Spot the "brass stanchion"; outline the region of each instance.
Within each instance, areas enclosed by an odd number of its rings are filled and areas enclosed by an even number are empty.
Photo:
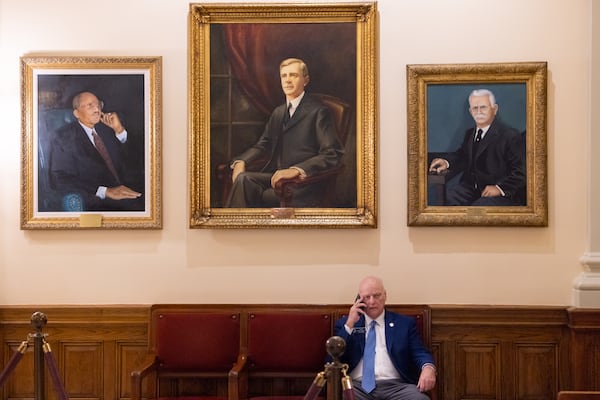
[[[35,312],[31,318],[31,323],[36,330],[36,333],[29,335],[33,338],[34,344],[34,398],[37,400],[45,400],[45,386],[44,361],[43,343],[44,335],[42,332],[43,327],[46,325],[47,321],[46,315],[40,312]]]
[[[343,338],[337,336],[333,336],[326,341],[326,349],[333,361],[325,364],[325,370],[318,373],[304,397],[304,400],[315,400],[327,381],[332,382],[340,382],[340,385],[334,384],[327,385],[327,400],[342,400],[342,395],[344,400],[354,400],[354,394],[351,378],[347,375],[348,365],[340,362],[339,358],[344,353],[346,344]]]

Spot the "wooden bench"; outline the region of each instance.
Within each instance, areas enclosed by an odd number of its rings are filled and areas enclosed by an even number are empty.
[[[333,323],[349,310],[350,305],[308,305],[264,304],[258,305],[158,304],[152,306],[148,332],[148,353],[144,361],[131,375],[132,400],[151,399],[251,400],[296,399],[303,397],[317,373],[324,370],[326,354],[325,343],[333,334]],[[387,305],[389,310],[415,317],[419,331],[426,346],[430,348],[431,336],[431,318],[429,306],[423,305]]]

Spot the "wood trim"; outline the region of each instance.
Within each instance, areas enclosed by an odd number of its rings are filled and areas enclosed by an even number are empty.
[[[579,309],[571,307],[537,306],[431,305],[431,349],[438,367],[438,383],[433,398],[449,400],[468,398],[506,399],[517,398],[556,398],[559,390],[600,391],[600,309]],[[45,331],[63,378],[68,377],[66,384],[84,389],[72,390],[74,399],[83,397],[91,399],[130,399],[130,372],[143,362],[148,349],[148,332],[152,305],[87,305],[81,306],[43,305],[37,306],[0,306],[0,366],[4,366],[20,343],[32,332],[31,315],[38,310],[46,314],[49,320]],[[30,349],[0,392],[0,400],[12,398],[33,398],[32,354]],[[267,304],[245,305],[253,310],[278,309],[324,309],[332,311],[335,319],[347,311],[349,305]],[[204,305],[210,309],[236,305]],[[47,392],[52,393],[52,384],[47,376]],[[92,374],[81,373],[82,368],[91,370]],[[168,307],[181,307],[181,305],[160,305]],[[79,376],[92,376],[77,380]]]

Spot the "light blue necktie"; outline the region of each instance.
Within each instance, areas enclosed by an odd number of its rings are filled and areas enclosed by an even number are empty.
[[[377,323],[374,319],[370,324],[370,328],[367,334],[363,358],[363,364],[362,387],[365,392],[370,393],[375,387],[375,373],[374,369],[375,363],[376,335],[375,328]]]

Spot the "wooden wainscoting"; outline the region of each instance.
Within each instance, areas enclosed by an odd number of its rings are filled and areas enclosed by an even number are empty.
[[[130,372],[141,363],[147,351],[147,330],[149,315],[149,306],[94,306],[72,307],[47,306],[31,307],[10,307],[2,306],[0,310],[0,336],[2,369],[23,341],[28,340],[28,335],[36,332],[31,323],[31,315],[36,311],[43,312],[49,321],[42,332],[48,335],[46,339],[50,346],[61,376],[62,381],[71,400],[80,399],[101,399],[112,400],[130,398]],[[1,392],[1,399],[34,399],[34,373],[33,340],[31,345],[3,387]],[[46,399],[52,400],[57,398],[48,369],[45,369],[45,387]]]
[[[600,309],[580,309],[565,307],[431,305],[431,347],[438,366],[438,384],[433,397],[437,400],[459,400],[476,399],[499,400],[554,400],[560,390],[600,390]],[[29,322],[34,311],[44,312],[49,320],[45,330],[64,383],[71,400],[124,400],[130,398],[130,372],[140,365],[147,350],[150,305],[136,306],[98,306],[77,307],[47,306],[32,307],[0,306],[0,366],[2,370],[15,350],[34,330]],[[32,345],[0,392],[0,400],[33,399],[33,347]],[[52,400],[56,398],[50,378],[46,371],[46,398]]]
[[[569,325],[571,336],[571,364],[572,384],[569,390],[600,390],[600,310],[596,309],[583,309],[571,308],[569,311]]]
[[[559,389],[570,386],[569,343],[568,319],[566,309],[559,307],[434,306],[432,310],[432,347],[440,372],[437,388],[437,399],[531,399],[548,400],[555,399]]]

